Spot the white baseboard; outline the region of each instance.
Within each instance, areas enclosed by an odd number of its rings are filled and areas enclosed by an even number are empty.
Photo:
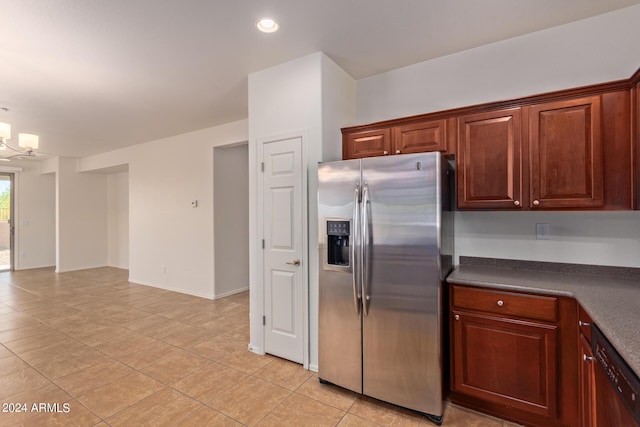
[[[248,351],[252,352],[253,353],[261,355],[265,355],[265,352],[263,351],[258,347],[251,344],[248,344]]]
[[[124,270],[128,270],[130,268],[127,266],[121,265],[109,264],[106,266],[110,267]]]
[[[36,269],[49,268],[55,268],[55,264],[51,265],[46,265],[26,266],[27,267],[19,266],[15,266],[14,269],[16,271],[24,271]]]
[[[78,271],[84,270],[101,268],[108,267],[106,264],[101,264],[97,265],[93,265],[77,267],[62,269],[56,269],[55,273],[62,273]]]
[[[233,295],[239,293],[249,290],[249,286],[246,287],[230,291],[222,294],[216,295],[214,295],[213,299],[218,299]]]
[[[181,293],[198,297],[209,299],[214,299],[213,294],[206,294],[195,292],[189,290],[160,285],[156,283],[147,282],[145,281],[136,279],[130,276],[127,280],[131,283],[143,285],[170,291]]]

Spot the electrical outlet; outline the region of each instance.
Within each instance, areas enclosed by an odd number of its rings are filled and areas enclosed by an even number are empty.
[[[536,239],[539,240],[549,240],[550,238],[550,224],[548,223],[537,223],[536,226]]]

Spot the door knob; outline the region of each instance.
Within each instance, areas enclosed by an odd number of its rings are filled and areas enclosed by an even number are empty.
[[[291,265],[299,266],[301,263],[299,259],[294,259],[293,261],[287,262],[286,263],[286,264]]]

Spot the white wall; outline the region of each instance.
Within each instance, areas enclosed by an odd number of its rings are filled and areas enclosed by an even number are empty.
[[[57,169],[55,173],[56,185],[56,240],[57,244],[56,255],[56,271],[61,272],[107,266],[107,189],[106,176],[88,173],[84,174],[78,173],[75,159],[59,157],[57,161]]]
[[[55,222],[56,215],[55,206],[55,174],[41,174],[40,162],[23,162],[20,166],[24,171],[15,173],[15,216],[16,214],[14,249],[15,269],[19,270],[54,266],[56,261]]]
[[[514,98],[556,90],[628,78],[640,67],[640,51],[636,41],[640,39],[640,4],[606,14],[446,56],[359,80],[357,84],[357,124],[413,115],[488,102]]]
[[[456,216],[456,251],[458,255],[557,262],[634,267],[640,267],[640,211],[604,212],[463,212],[457,211]],[[550,240],[536,240],[536,223],[550,223]]]
[[[145,143],[102,154],[81,159],[78,166],[80,171],[98,171],[128,164],[129,177],[129,281],[209,298],[213,297],[214,281],[213,186],[213,147],[239,143],[247,140],[247,120],[231,123]],[[198,208],[191,208],[191,200],[198,200]]]
[[[108,252],[107,262],[109,266],[125,269],[129,269],[129,175],[127,171],[120,173],[107,175],[107,254]]]
[[[229,147],[218,147],[213,149],[214,167],[214,232],[215,280],[214,297],[219,298],[249,289],[249,183],[248,162],[248,143]]]
[[[261,271],[261,250],[257,247],[260,236],[260,208],[257,203],[257,187],[258,141],[284,135],[303,134],[304,165],[307,174],[308,236],[308,285],[309,307],[309,367],[317,370],[317,318],[318,260],[316,255],[318,242],[317,229],[317,162],[325,160],[334,160],[340,158],[341,144],[339,129],[353,119],[355,100],[355,83],[349,76],[322,53],[317,53],[249,75],[249,156],[250,186],[250,235],[256,237],[250,241],[251,331],[251,350],[260,353],[264,351],[263,331],[261,321],[263,310]]]
[[[356,81],[334,62],[323,54],[321,60],[322,74],[321,72],[322,86],[321,98],[322,108],[322,161],[333,161],[342,159],[342,137],[341,128],[352,124],[356,116]]]
[[[597,83],[628,78],[640,67],[640,49],[636,46],[640,36],[640,5],[595,17],[428,61],[357,81],[358,123],[362,123],[500,100]],[[455,224],[456,260],[461,255],[639,267],[640,212],[578,213],[505,212],[457,212]],[[537,221],[551,223],[551,241],[536,241],[534,232]]]

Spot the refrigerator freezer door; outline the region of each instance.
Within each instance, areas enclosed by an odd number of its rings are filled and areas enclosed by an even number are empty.
[[[319,268],[319,378],[362,394],[362,340],[361,331],[359,275],[354,275],[358,270],[358,241],[357,219],[359,192],[355,192],[360,185],[360,159],[320,164],[318,168]],[[340,246],[345,244],[342,229],[347,220],[349,224],[348,248],[342,247],[345,251],[341,262],[332,264],[330,251],[340,251]],[[328,237],[332,233],[339,238],[331,247]],[[348,264],[344,262],[348,255]]]
[[[367,187],[369,201],[361,208],[367,210],[363,217],[368,219],[364,252],[363,268],[367,283],[363,283],[363,303],[369,308],[363,319],[363,394],[401,406],[438,416],[442,415],[442,383],[440,343],[440,290],[439,241],[441,216],[440,187],[441,175],[439,170],[441,159],[439,153],[422,154],[362,159],[362,185]]]

